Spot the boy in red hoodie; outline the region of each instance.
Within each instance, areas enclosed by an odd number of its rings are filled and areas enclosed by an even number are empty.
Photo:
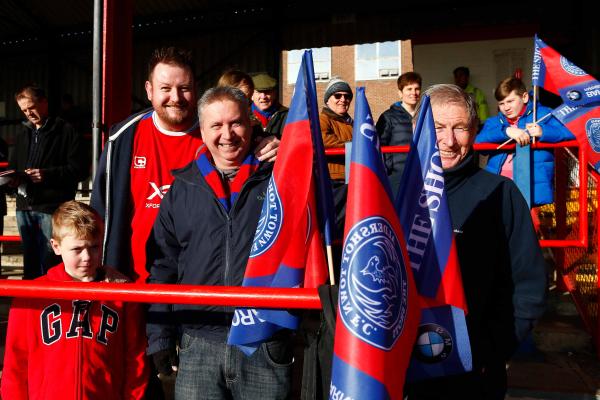
[[[140,304],[107,301],[36,299],[16,298],[10,310],[1,387],[2,399],[58,399],[64,400],[87,399],[142,399],[145,390],[148,372],[145,354],[146,340]],[[63,262],[52,268],[37,280],[51,282],[126,282],[126,278],[114,270],[101,265],[102,222],[97,213],[87,205],[73,200],[61,205],[53,214],[51,246],[56,254],[61,256]]]

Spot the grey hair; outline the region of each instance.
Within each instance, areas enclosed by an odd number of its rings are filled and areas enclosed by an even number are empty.
[[[431,106],[438,105],[443,105],[454,104],[460,106],[464,106],[469,116],[469,128],[473,133],[478,127],[479,121],[478,119],[476,105],[474,99],[462,89],[458,86],[453,84],[437,84],[429,87],[423,94],[430,97]],[[422,105],[422,100],[420,100],[416,108],[415,119],[417,119]]]
[[[248,100],[244,93],[238,88],[226,86],[222,86],[218,87],[214,87],[207,90],[197,102],[197,110],[199,122],[202,125],[202,114],[204,109],[209,105],[218,101],[228,100],[237,103],[244,114],[249,118],[249,113]]]

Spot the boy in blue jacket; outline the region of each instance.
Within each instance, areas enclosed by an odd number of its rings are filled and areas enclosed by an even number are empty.
[[[543,118],[553,110],[538,103],[537,108],[537,124],[533,119],[533,105],[525,86],[520,79],[509,77],[500,82],[494,93],[498,103],[498,108],[500,112],[497,116],[488,118],[476,139],[476,143],[502,143],[509,139],[514,139],[518,145],[524,146],[530,143],[531,137],[536,137],[540,141],[553,143],[575,139],[568,129],[552,116]],[[553,202],[554,158],[552,150],[539,149],[533,151],[533,193],[532,206],[539,206]],[[490,152],[486,169],[491,172],[513,178],[513,158],[515,154],[514,149],[501,152]]]

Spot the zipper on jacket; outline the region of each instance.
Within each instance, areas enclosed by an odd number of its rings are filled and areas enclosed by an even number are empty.
[[[232,219],[230,215],[226,213],[227,223],[227,230],[225,244],[225,268],[223,281],[225,286],[230,284],[229,280],[230,260],[231,255],[230,246],[231,241],[232,237]]]
[[[83,335],[78,334],[77,338],[76,355],[77,359],[76,364],[76,381],[75,386],[76,394],[75,399],[84,399],[83,393],[82,376],[82,371],[83,345],[82,340],[83,342]],[[91,308],[91,302],[89,306]]]
[[[210,193],[222,211],[227,223],[227,229],[225,241],[225,267],[223,277],[223,282],[225,286],[230,285],[229,278],[231,253],[230,249],[233,234],[232,229],[232,217],[235,212],[235,207],[240,199],[241,199],[248,185],[254,182],[263,180],[261,178],[257,178],[256,175],[251,175],[240,189],[238,198],[235,203],[231,205],[229,213],[216,197],[210,187],[202,185],[192,180],[189,180],[183,177],[178,177],[182,180],[194,186],[198,186],[202,190],[204,190]],[[178,179],[176,175],[174,179]]]

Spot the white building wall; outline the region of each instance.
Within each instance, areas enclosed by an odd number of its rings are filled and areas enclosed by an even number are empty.
[[[495,115],[497,111],[497,103],[493,95],[493,91],[501,80],[513,74],[516,68],[521,68],[523,72],[523,80],[529,91],[531,87],[531,73],[533,53],[533,37],[506,39],[433,44],[415,45],[413,49],[414,70],[422,75],[424,88],[436,83],[453,83],[452,71],[458,66],[467,66],[470,70],[472,84],[484,91],[489,105],[491,115]]]

